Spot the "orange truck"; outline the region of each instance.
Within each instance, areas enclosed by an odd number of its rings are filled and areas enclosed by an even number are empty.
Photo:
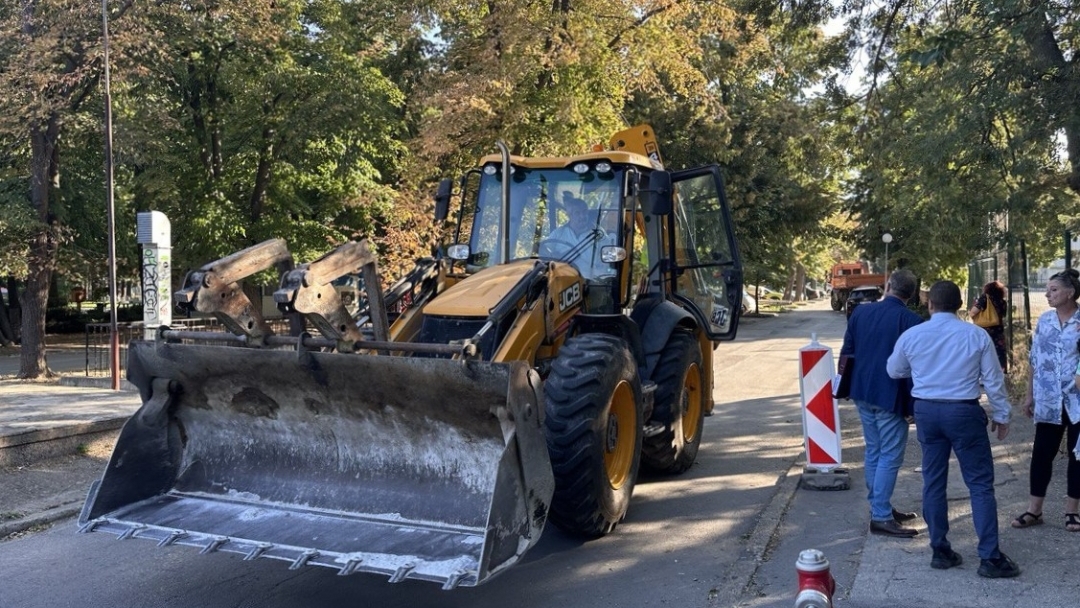
[[[834,264],[830,272],[831,304],[833,311],[843,311],[847,298],[853,288],[868,285],[884,286],[886,278],[884,274],[870,273],[866,262],[847,262]]]

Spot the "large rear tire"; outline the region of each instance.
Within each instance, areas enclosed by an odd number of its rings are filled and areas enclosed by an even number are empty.
[[[551,505],[550,520],[563,530],[578,536],[597,537],[610,533],[625,516],[638,474],[641,455],[643,417],[640,380],[635,360],[623,339],[603,334],[582,334],[568,339],[560,350],[544,385],[545,401],[545,433],[555,481],[555,490]]]
[[[840,292],[833,290],[831,294],[831,306],[833,310],[839,312],[844,308],[845,302],[846,299],[842,297]]]
[[[643,439],[642,465],[649,471],[666,474],[677,474],[685,472],[694,464],[702,438],[705,412],[709,404],[700,347],[692,333],[678,329],[671,336],[660,355],[653,378],[657,385],[654,409],[653,420],[663,423],[663,431]]]

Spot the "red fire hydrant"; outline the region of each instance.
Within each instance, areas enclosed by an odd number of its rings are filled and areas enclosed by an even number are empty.
[[[830,572],[830,565],[823,553],[815,549],[808,549],[801,552],[796,563],[799,591],[795,601],[795,608],[833,608],[832,598],[835,590],[835,581]]]

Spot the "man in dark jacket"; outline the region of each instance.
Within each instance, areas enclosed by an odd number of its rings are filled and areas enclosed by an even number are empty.
[[[917,530],[900,525],[917,517],[916,513],[899,511],[893,508],[891,500],[899,470],[903,462],[908,435],[910,399],[910,383],[906,380],[894,380],[886,373],[886,363],[900,334],[923,320],[906,307],[906,303],[916,292],[916,278],[909,270],[898,270],[890,275],[884,298],[877,302],[860,305],[854,309],[849,320],[840,354],[855,359],[850,385],[850,398],[855,402],[862,422],[865,444],[865,475],[871,514],[870,532],[876,534],[906,538],[915,537]]]

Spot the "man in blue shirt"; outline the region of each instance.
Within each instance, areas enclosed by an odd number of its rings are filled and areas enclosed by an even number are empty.
[[[923,320],[905,307],[906,301],[914,295],[917,285],[915,276],[909,270],[898,270],[890,275],[884,299],[855,307],[849,320],[840,355],[855,357],[850,387],[850,398],[855,401],[862,423],[865,445],[865,476],[871,513],[870,533],[910,539],[918,531],[900,524],[914,519],[916,514],[893,509],[891,501],[899,470],[903,463],[908,436],[910,412],[905,410],[910,401],[907,382],[890,378],[885,369],[886,362],[900,334]]]
[[[962,304],[959,286],[949,281],[938,281],[929,291],[930,320],[903,333],[887,363],[888,374],[894,378],[912,377],[913,382],[914,412],[918,437],[923,453],[923,515],[928,527],[933,554],[931,568],[946,569],[959,565],[963,559],[952,548],[946,537],[949,527],[946,493],[950,452],[955,453],[970,496],[974,526],[979,540],[978,551],[981,560],[978,575],[990,578],[1014,577],[1020,573],[1019,567],[1000,550],[992,452],[987,431],[987,414],[979,402],[981,384],[993,411],[989,429],[1002,441],[1008,434],[1011,409],[995,348],[988,334],[976,325],[962,321],[955,314]]]

